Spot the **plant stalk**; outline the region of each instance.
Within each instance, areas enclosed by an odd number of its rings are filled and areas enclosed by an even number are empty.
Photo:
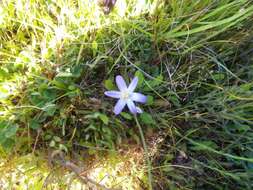
[[[144,154],[148,168],[148,176],[149,190],[153,190],[152,185],[152,172],[151,174],[152,168],[151,162],[148,155],[148,153],[147,144],[146,144],[143,132],[137,117],[138,116],[134,115],[135,119],[135,121],[139,130],[140,136],[141,136],[141,140],[143,145],[144,150]]]

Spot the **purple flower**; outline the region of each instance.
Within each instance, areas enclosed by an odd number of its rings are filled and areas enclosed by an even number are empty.
[[[143,94],[134,92],[135,88],[137,87],[138,81],[138,77],[134,77],[134,79],[133,79],[128,87],[127,86],[122,76],[118,75],[117,77],[116,75],[116,83],[118,87],[119,91],[107,91],[104,93],[105,95],[110,97],[119,99],[114,108],[114,113],[117,115],[122,112],[122,111],[126,105],[127,105],[131,113],[135,114],[138,113],[142,113],[142,111],[139,107],[135,106],[134,101],[137,102],[142,103],[146,103],[147,99],[148,98],[144,95]]]

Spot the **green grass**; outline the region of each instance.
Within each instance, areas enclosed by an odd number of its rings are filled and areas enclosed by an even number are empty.
[[[129,187],[122,183],[119,187],[123,189],[141,189],[152,185],[156,189],[252,189],[253,171],[253,79],[253,54],[252,35],[253,3],[249,0],[222,0],[218,1],[200,0],[119,0],[110,14],[106,15],[96,1],[81,0],[73,1],[47,1],[3,0],[0,5],[0,137],[2,172],[7,171],[11,174],[11,170],[5,170],[6,161],[13,155],[23,163],[31,154],[39,160],[47,160],[44,153],[59,150],[64,152],[68,160],[76,160],[76,155],[88,155],[84,162],[92,162],[91,157],[102,158],[107,156],[109,152],[131,152],[133,147],[142,145],[138,126],[142,128],[149,151],[149,159],[152,163],[151,167],[146,166],[146,162],[134,159],[128,167],[137,171],[130,175],[132,180]],[[115,116],[112,111],[114,102],[104,96],[104,90],[116,89],[114,79],[119,73],[129,82],[134,75],[139,77],[138,91],[148,96],[148,103],[142,106],[144,113],[138,116],[139,126],[135,123],[135,118],[126,111],[119,116]],[[67,181],[52,183],[52,188],[65,188]],[[38,163],[38,171],[50,172],[50,168]],[[142,174],[152,170],[152,180]],[[37,190],[40,189],[44,176],[38,180]],[[136,157],[134,150],[128,159]],[[37,180],[32,174],[27,178]],[[116,182],[120,181],[120,176],[115,176]],[[107,187],[113,187],[112,182],[108,182]],[[9,187],[16,182],[12,178]],[[136,174],[141,172],[141,178]]]

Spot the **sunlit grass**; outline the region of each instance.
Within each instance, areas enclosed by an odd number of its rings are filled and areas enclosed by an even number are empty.
[[[68,188],[72,190],[91,188],[91,184],[83,184],[78,178],[74,172],[60,167],[56,165],[50,167],[49,162],[45,155],[41,154],[36,156],[32,154],[29,154],[24,156],[8,157],[0,160],[0,172],[3,174],[0,179],[0,185],[1,189],[7,189],[11,188],[18,189],[51,189]],[[109,154],[103,158],[99,157],[94,158],[90,157],[83,161],[79,160],[80,168],[83,168],[81,175],[86,177],[106,187],[125,190],[137,189],[141,189],[143,185],[141,182],[142,180],[146,181],[145,173],[145,169],[143,166],[143,152],[141,151],[141,147],[135,146],[121,154],[116,153]],[[100,188],[98,186],[94,188]]]
[[[119,74],[129,81],[134,76],[139,76],[138,90],[148,96],[148,103],[143,106],[144,113],[138,117],[150,152],[154,152],[151,156],[154,189],[207,189],[252,189],[252,112],[253,108],[252,97],[252,47],[252,34],[253,3],[249,0],[222,0],[218,1],[204,0],[200,1],[190,0],[119,0],[109,14],[104,14],[106,8],[92,0],[66,1],[62,0],[50,1],[2,0],[0,4],[0,121],[1,173],[7,174],[0,178],[1,189],[40,189],[46,183],[46,189],[80,189],[84,185],[71,173],[65,169],[50,168],[46,156],[42,154],[35,156],[37,152],[45,152],[49,150],[59,150],[65,153],[70,161],[75,161],[73,154],[82,155],[85,151],[84,162],[92,162],[90,170],[83,170],[94,180],[109,187],[118,185],[123,189],[141,189],[149,183],[146,166],[142,150],[128,149],[130,153],[123,155],[116,153],[113,157],[105,152],[119,152],[122,147],[127,147],[131,145],[140,146],[141,142],[134,117],[125,112],[116,118],[111,111],[114,103],[104,97],[103,91],[115,89],[114,78]],[[151,145],[160,139],[155,148]],[[91,159],[94,154],[95,160]]]

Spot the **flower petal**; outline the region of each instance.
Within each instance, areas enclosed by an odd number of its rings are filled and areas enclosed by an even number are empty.
[[[126,104],[126,101],[125,101],[121,99],[119,99],[114,108],[114,111],[113,112],[117,115],[122,111]]]
[[[127,103],[127,105],[129,109],[132,114],[136,114],[137,113],[137,109],[133,101],[132,100],[128,100]]]
[[[137,111],[137,113],[141,113],[139,114],[143,113],[143,112],[140,107],[136,107]]]
[[[122,76],[118,75],[116,77],[116,83],[120,91],[128,89],[127,88],[127,86]]]
[[[131,99],[134,101],[142,103],[146,103],[147,99],[147,96],[144,95],[140,93],[132,93],[131,95]]]
[[[134,78],[131,82],[128,88],[129,92],[133,92],[137,86],[138,82],[138,77],[134,77]]]
[[[103,93],[106,94],[104,95],[114,98],[120,98],[121,94],[119,91],[107,91]]]

